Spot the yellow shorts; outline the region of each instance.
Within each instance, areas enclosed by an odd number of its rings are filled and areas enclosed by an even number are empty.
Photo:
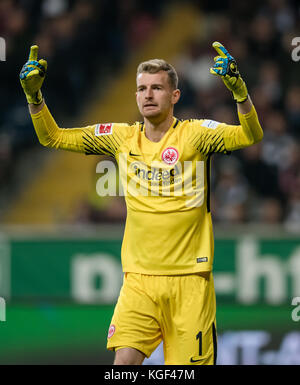
[[[216,363],[217,346],[216,327],[216,304],[212,272],[195,274],[174,276],[157,276],[132,273],[125,273],[124,280],[108,333],[107,348],[111,350],[116,350],[120,347],[131,347],[137,349],[149,357],[163,339],[164,349],[165,365],[201,365],[205,364],[212,365]]]

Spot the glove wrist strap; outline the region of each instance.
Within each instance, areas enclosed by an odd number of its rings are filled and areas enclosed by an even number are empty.
[[[43,100],[43,96],[42,95],[41,90],[38,90],[34,96],[30,95],[25,95],[27,96],[27,100],[28,104],[40,105],[41,104]]]
[[[240,101],[238,101],[236,100],[237,103],[241,104],[245,103],[248,99],[248,94],[245,99]]]

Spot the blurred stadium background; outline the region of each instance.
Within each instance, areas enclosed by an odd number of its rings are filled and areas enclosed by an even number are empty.
[[[300,8],[297,0],[239,1],[172,1],[105,0],[99,1],[77,0],[0,0],[0,36],[6,40],[6,61],[0,61],[0,296],[6,300],[6,312],[0,315],[0,363],[24,363],[111,364],[114,355],[106,350],[106,335],[121,284],[120,248],[126,211],[123,198],[99,197],[96,193],[96,165],[102,157],[92,157],[42,148],[38,143],[18,78],[18,74],[28,55],[30,45],[36,42],[40,46],[39,56],[48,60],[48,72],[43,91],[47,104],[61,127],[76,127],[99,122],[133,122],[140,119],[135,103],[135,70],[140,61],[155,57],[163,58],[175,65],[179,73],[182,98],[174,113],[179,118],[209,118],[234,124],[238,123],[235,105],[223,83],[208,73],[215,54],[210,44],[216,40],[222,42],[236,59],[257,110],[265,135],[261,143],[227,157],[214,155],[212,171],[212,210],[215,227],[215,281],[218,307],[217,316],[219,339],[219,364],[300,364],[300,313],[292,299],[300,296],[300,63],[292,59],[292,39],[300,34]],[[163,358],[158,350],[149,362],[161,364]]]

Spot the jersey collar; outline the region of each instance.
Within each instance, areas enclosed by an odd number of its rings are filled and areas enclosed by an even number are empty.
[[[179,122],[179,119],[175,117],[173,118],[173,122],[170,128],[171,128],[175,129],[177,126]],[[144,122],[141,122],[140,125],[140,131],[143,132],[144,130]]]

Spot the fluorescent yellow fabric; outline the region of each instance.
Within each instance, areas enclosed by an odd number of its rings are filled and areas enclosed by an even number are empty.
[[[42,59],[38,60],[38,47],[39,46],[35,45],[31,47],[28,61],[24,65],[21,71],[20,76],[20,82],[25,94],[28,103],[36,104],[37,105],[41,104],[43,100],[41,90],[42,85],[44,81],[47,68],[47,64],[46,60]]]
[[[124,276],[124,281],[111,323],[107,340],[107,348],[111,350],[118,350],[118,347],[129,347],[137,349],[149,357],[163,338],[165,365],[213,365],[216,360],[217,349],[216,326],[216,304],[212,273],[203,273],[179,276],[158,276],[129,273]]]
[[[37,114],[32,115],[33,123],[41,144],[51,147],[91,154],[105,154],[115,157],[118,162],[124,188],[127,207],[127,217],[122,248],[122,263],[124,272],[131,272],[156,275],[170,275],[195,273],[212,269],[214,249],[212,225],[209,202],[210,155],[215,152],[224,153],[251,145],[262,139],[262,131],[254,108],[246,115],[239,114],[241,125],[229,125],[208,120],[190,120],[180,121],[175,118],[171,127],[158,143],[151,142],[146,136],[143,124],[137,123],[132,125],[113,123],[106,132],[102,125],[93,125],[82,128],[66,129],[59,128],[48,110],[46,106]]]

